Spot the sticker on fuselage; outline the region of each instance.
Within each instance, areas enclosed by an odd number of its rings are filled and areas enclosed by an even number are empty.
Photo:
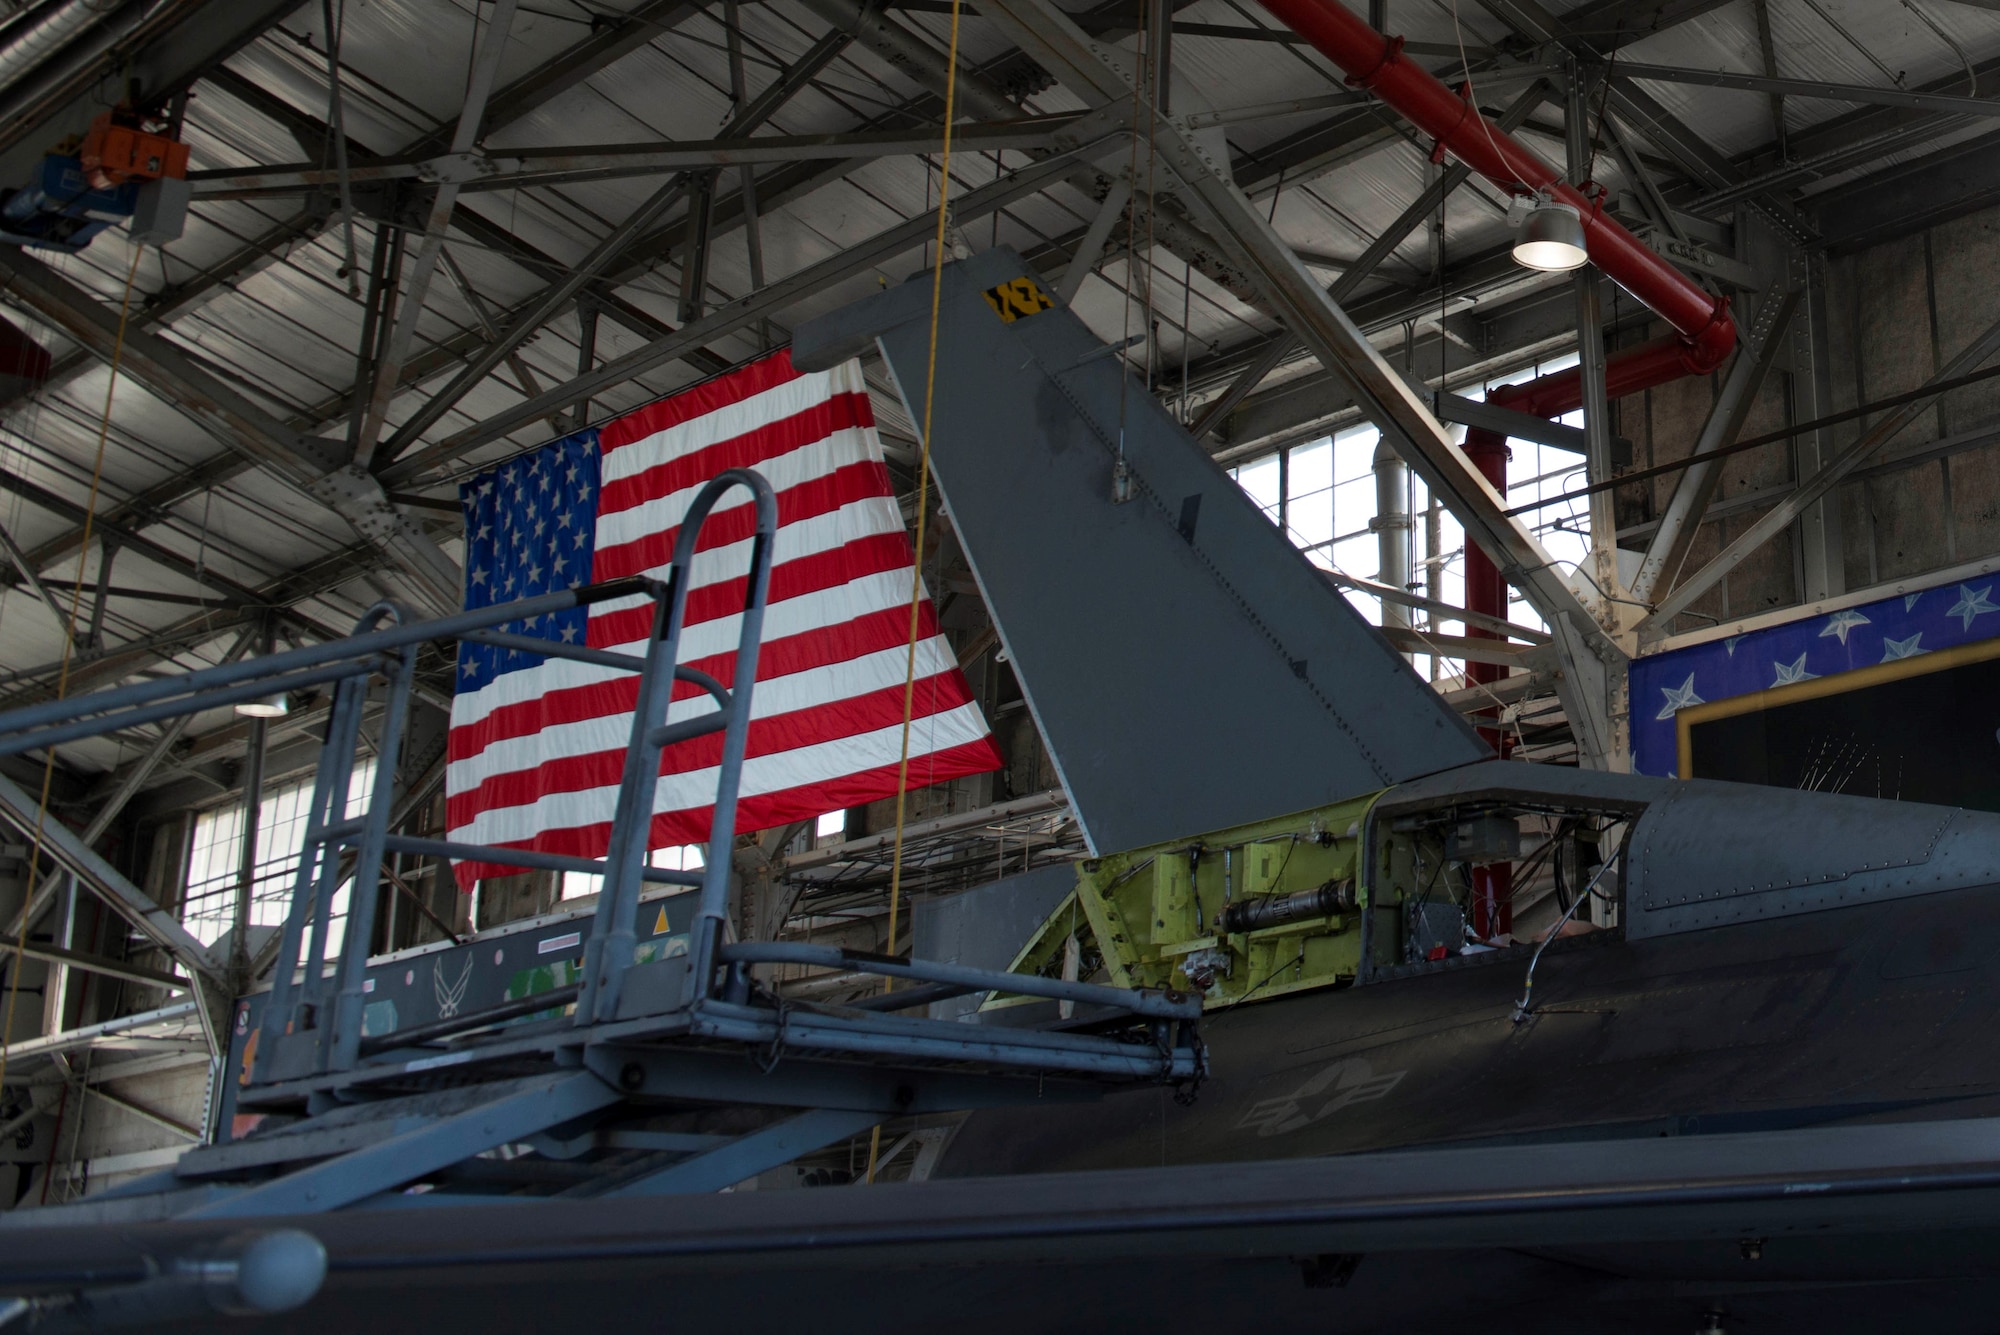
[[[1370,1062],[1364,1058],[1355,1057],[1338,1060],[1307,1079],[1290,1094],[1260,1101],[1251,1107],[1235,1125],[1238,1130],[1254,1130],[1261,1138],[1291,1133],[1349,1107],[1385,1098],[1408,1073],[1404,1070],[1377,1075]]]

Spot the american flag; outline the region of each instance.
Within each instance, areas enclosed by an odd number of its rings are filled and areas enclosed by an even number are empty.
[[[914,557],[883,457],[859,363],[803,375],[784,351],[516,459],[463,484],[468,609],[638,573],[665,578],[681,515],[707,480],[731,466],[756,468],[776,491],[780,519],[736,828],[751,831],[863,804],[896,792]],[[448,746],[447,821],[453,840],[594,857],[604,855],[638,681],[634,673],[461,642]],[[920,612],[908,782],[912,788],[998,768],[1003,762],[925,595]],[[690,583],[681,661],[731,685],[753,518],[746,492],[730,492],[704,528]],[[717,733],[667,749],[656,789],[649,848],[706,841],[723,738]],[[638,597],[507,625],[514,633],[641,653],[653,604]],[[715,708],[695,687],[677,684],[670,718],[677,720]],[[455,869],[461,886],[516,869],[464,862]]]

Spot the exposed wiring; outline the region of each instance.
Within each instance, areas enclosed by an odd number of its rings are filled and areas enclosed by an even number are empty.
[[[1574,821],[1564,820],[1558,822],[1557,830],[1522,863],[1517,875],[1516,888],[1531,883],[1540,872],[1543,863],[1550,858],[1558,843],[1570,833],[1574,825]]]
[[[1594,179],[1597,145],[1604,135],[1608,114],[1609,95],[1615,71],[1619,48],[1613,45],[1603,77],[1597,119],[1595,130],[1588,133],[1586,143],[1586,163],[1582,178],[1574,183],[1579,189]]]
[[[1535,971],[1540,959],[1550,943],[1556,939],[1580,907],[1596,895],[1598,884],[1613,866],[1622,861],[1627,845],[1621,845],[1619,849],[1601,865],[1591,880],[1554,926],[1550,928],[1538,945],[1529,963],[1524,984],[1524,991],[1516,1006],[1512,1019],[1518,1025],[1532,1016],[1530,1005]],[[1600,896],[1609,902],[1610,896]]]
[[[1474,84],[1456,0],[1451,0],[1451,14],[1465,82],[1466,97],[1471,113],[1479,124],[1490,148],[1503,165],[1508,161],[1493,136],[1491,125],[1478,109],[1476,88]],[[1499,182],[1495,184],[1520,186],[1525,183],[1516,181],[1511,183]]]
[[[1258,991],[1287,969],[1297,967],[1302,968],[1305,956],[1305,940],[1302,936],[1299,945],[1299,952],[1296,958],[1286,960],[1280,964],[1269,974],[1249,989],[1226,1009],[1232,1009],[1245,1003]]]
[[[1969,86],[1967,96],[1978,97],[1978,76],[1975,68],[1963,46],[1916,4],[1914,0],[1901,0],[1902,6],[1915,16],[1958,55],[1968,77]]]

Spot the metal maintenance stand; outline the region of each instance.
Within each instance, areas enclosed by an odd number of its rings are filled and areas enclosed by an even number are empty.
[[[0,754],[16,754],[272,694],[331,683],[335,689],[297,876],[269,994],[237,1002],[233,1112],[256,1129],[188,1152],[171,1171],[36,1218],[250,1218],[488,1199],[651,1195],[718,1190],[895,1116],[1046,1099],[1088,1098],[1134,1082],[1195,1083],[1203,1072],[1196,998],[1013,975],[795,943],[729,941],[727,901],[736,812],[778,514],[770,487],[756,472],[732,469],[704,487],[681,525],[668,580],[622,579],[413,624],[393,602],[372,607],[348,639],[0,715]],[[636,673],[640,681],[607,855],[603,860],[404,836],[388,829],[397,794],[397,756],[420,646],[459,639]],[[424,1023],[382,1025],[379,996],[416,976],[398,957],[369,961],[384,856],[398,852],[603,876],[595,915],[566,934],[544,932],[538,948],[581,948],[580,978],[461,1012],[455,999]],[[753,496],[756,529],[732,686],[678,663],[691,561],[710,509],[737,486]],[[689,873],[647,866],[647,833],[663,747],[720,731],[723,744],[705,869]],[[939,998],[988,990],[1075,1001],[1094,1017],[1089,1027],[1062,1031],[961,1024],[902,1013]],[[643,655],[609,652],[521,634],[543,614],[634,597],[654,604],[652,630]],[[846,1007],[783,1000],[759,980],[757,966],[789,964],[865,972],[917,984]],[[361,815],[345,817],[369,688],[380,678],[387,686],[373,789]],[[641,897],[647,883],[700,889],[678,950],[640,941],[643,915],[675,901]],[[693,683],[709,707],[668,721],[674,683]],[[349,891],[344,941],[326,969],[335,894]],[[672,1129],[701,1116],[728,1131]]]

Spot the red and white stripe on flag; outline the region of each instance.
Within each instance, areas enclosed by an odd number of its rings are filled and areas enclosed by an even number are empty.
[[[681,518],[703,484],[728,467],[757,469],[777,493],[779,523],[737,820],[739,832],[766,828],[891,796],[896,791],[909,649],[913,553],[890,482],[858,361],[821,373],[799,373],[786,350],[607,424],[598,432],[599,472],[590,579],[666,574]],[[637,675],[550,657],[475,685],[463,679],[454,701],[448,747],[447,824],[454,840],[594,857],[605,854],[637,689]],[[1004,763],[925,594],[919,614],[908,780],[910,788],[992,770]],[[680,660],[732,685],[753,518],[746,491],[731,491],[705,525],[693,567]],[[719,733],[667,749],[655,790],[649,847],[705,842],[709,833],[722,738]],[[642,652],[653,604],[634,598],[592,608],[584,638],[591,647]],[[676,689],[668,718],[678,721],[716,708],[710,698],[684,683]],[[515,869],[462,862],[455,871],[462,886]],[[529,509],[519,531],[552,517]]]

